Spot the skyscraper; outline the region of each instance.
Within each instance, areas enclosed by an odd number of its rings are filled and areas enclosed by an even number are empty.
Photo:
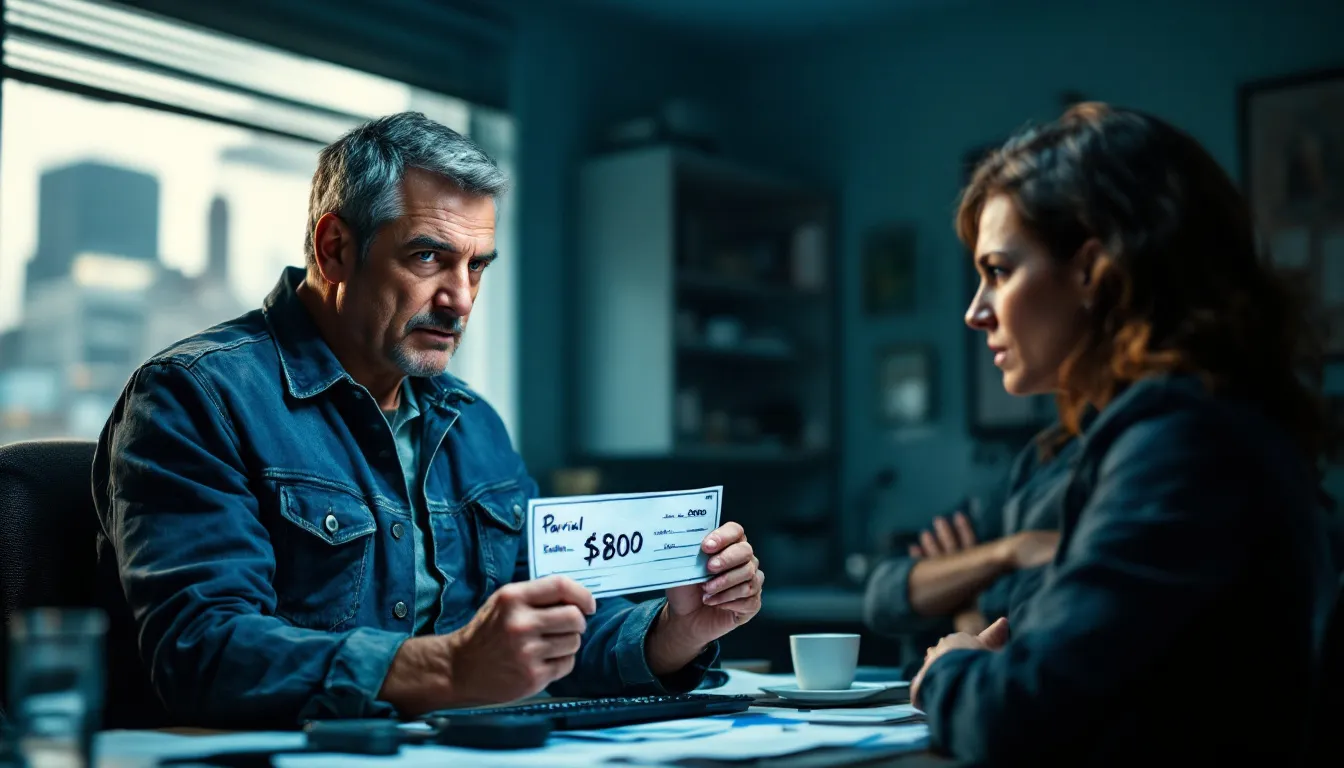
[[[34,255],[26,270],[24,307],[19,327],[6,334],[5,367],[0,378],[0,439],[60,436],[95,437],[132,369],[140,362],[149,305],[146,298],[162,269],[158,253],[160,185],[155,176],[92,159],[44,172],[39,180],[38,236]]]
[[[154,175],[90,159],[42,173],[40,181],[38,238],[35,255],[28,264],[26,277],[27,295],[41,282],[69,275],[76,257],[82,253],[94,253],[150,262],[157,262],[159,251],[159,182]]]
[[[221,195],[217,195],[212,200],[208,216],[207,239],[207,262],[204,276],[206,280],[228,286],[229,240],[229,212],[227,200]]]

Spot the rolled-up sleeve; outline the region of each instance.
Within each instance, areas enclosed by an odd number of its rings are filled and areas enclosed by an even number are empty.
[[[870,576],[865,590],[863,607],[865,624],[874,632],[894,637],[941,631],[951,631],[952,625],[949,616],[928,616],[918,613],[909,602],[909,574],[918,561],[909,557],[891,557],[879,563]]]
[[[919,559],[901,555],[894,555],[879,562],[870,575],[865,588],[863,607],[865,624],[874,632],[893,637],[953,632],[951,616],[927,616],[915,611],[909,596],[909,577]],[[1010,474],[988,494],[981,504],[973,505],[966,512],[978,541],[983,543],[995,540],[1003,535],[1003,507],[1008,487],[1024,471],[1024,458],[1019,457],[1015,462]]]
[[[333,633],[298,628],[273,615],[277,603],[274,590],[275,556],[250,486],[236,435],[206,385],[184,364],[151,362],[133,376],[103,432],[95,456],[93,479],[95,503],[103,530],[116,553],[122,588],[139,631],[140,650],[155,690],[170,711],[187,723],[220,727],[292,727],[305,718],[382,716],[393,713],[391,706],[376,699],[384,677],[405,636],[369,628]]]

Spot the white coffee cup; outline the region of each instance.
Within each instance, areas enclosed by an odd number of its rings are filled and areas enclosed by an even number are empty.
[[[794,670],[799,688],[803,690],[844,690],[850,688],[855,676],[858,660],[860,636],[856,634],[800,634],[790,636],[790,644]]]

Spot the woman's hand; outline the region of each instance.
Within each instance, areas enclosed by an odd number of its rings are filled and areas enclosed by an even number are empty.
[[[1006,618],[1000,618],[983,631],[976,635],[960,632],[949,635],[941,639],[936,646],[927,649],[924,664],[911,683],[910,691],[912,704],[919,708],[918,695],[924,677],[931,664],[939,657],[949,651],[963,649],[967,650],[996,651],[1005,646],[1009,638],[1009,630]]]

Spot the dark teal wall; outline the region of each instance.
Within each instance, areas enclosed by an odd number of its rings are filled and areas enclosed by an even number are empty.
[[[844,266],[843,357],[845,448],[843,485],[851,500],[880,467],[892,463],[900,472],[899,484],[874,527],[913,526],[996,475],[996,468],[974,465],[966,426],[963,316],[967,296],[962,282],[963,254],[952,231],[960,158],[968,149],[999,138],[1026,121],[1056,117],[1062,90],[1151,111],[1191,131],[1234,173],[1238,172],[1237,91],[1247,81],[1325,67],[1344,67],[1344,2],[1142,1],[1126,3],[1034,3],[1024,13],[1001,10],[924,13],[912,21],[821,44],[753,53],[756,64],[724,106],[732,110],[733,146],[738,154],[815,177],[838,190],[840,200],[839,247]],[[873,351],[884,344],[929,341],[939,353],[940,415],[933,430],[898,437],[876,427],[872,413]],[[858,258],[862,235],[871,228],[895,221],[917,227],[919,306],[910,316],[872,321],[861,314]]]

